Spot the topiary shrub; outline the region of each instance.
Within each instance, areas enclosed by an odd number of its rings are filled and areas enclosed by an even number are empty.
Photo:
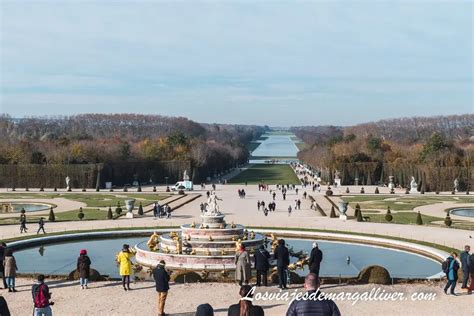
[[[179,190],[178,193],[179,195],[183,195],[186,193],[182,190]]]
[[[170,280],[175,282],[178,283],[195,283],[202,282],[203,280],[200,274],[197,273],[192,271],[186,271],[180,270],[172,273]]]
[[[416,220],[416,224],[419,225],[423,225],[423,222],[422,217],[420,212],[418,211],[417,217]]]
[[[40,192],[44,192],[44,188],[42,185],[39,190]]]
[[[435,194],[439,195],[439,193],[440,193],[438,189],[435,191]]]
[[[82,192],[86,192],[86,188],[84,186],[82,189]]]
[[[16,189],[14,185],[12,188],[12,191],[16,191]]]
[[[25,188],[25,191],[29,191],[29,189],[27,185]]]
[[[144,212],[143,207],[141,202],[140,202],[138,210],[138,215],[144,215]]]
[[[357,218],[357,222],[363,222],[362,210],[361,212],[360,208],[357,213],[357,217],[355,218]]]
[[[379,194],[379,190],[377,186],[374,192],[375,194]]]
[[[359,212],[360,212],[360,205],[357,203],[355,206],[355,211],[354,216],[357,217]]]
[[[410,189],[408,188],[405,189],[405,194],[410,194]]]
[[[378,284],[387,285],[391,284],[391,278],[390,274],[388,270],[381,266],[374,265],[372,266],[368,266],[361,270],[357,278],[358,283],[365,284]]]
[[[107,214],[107,219],[113,219],[113,215],[112,211],[111,206],[109,206]]]
[[[126,185],[123,187],[123,192],[128,192],[128,189]]]
[[[96,190],[97,193],[98,191],[99,193],[100,189],[97,185]]]
[[[57,188],[55,186],[53,190],[55,192],[57,192]]]
[[[53,210],[53,206],[52,208],[51,206],[49,214],[49,218],[48,218],[50,222],[54,222],[55,220],[55,215]]]
[[[333,194],[333,192],[330,188],[325,192],[326,196],[332,196]]]
[[[391,222],[393,219],[393,217],[391,213],[390,206],[387,207],[387,212],[385,216],[385,220],[389,222]]]
[[[83,210],[81,206],[78,214],[79,215],[77,215],[80,220],[82,220],[84,218],[85,214],[84,215]]]
[[[153,186],[153,192],[157,192],[156,186]]]
[[[118,216],[119,215],[122,213],[122,209],[120,205],[120,204],[119,200],[117,203],[117,208],[116,206],[115,212]]]
[[[452,225],[452,221],[450,217],[449,212],[448,212],[445,218],[444,222],[446,226],[450,227]]]
[[[331,206],[330,217],[330,218],[334,218],[338,217],[336,215],[334,206]]]
[[[350,191],[348,187],[346,189],[346,193],[350,193]]]
[[[142,192],[142,189],[140,184],[138,184],[137,192]]]
[[[455,195],[455,190],[452,190],[451,193],[453,195]]]
[[[360,192],[362,194],[366,193],[365,192],[364,187],[361,187]]]

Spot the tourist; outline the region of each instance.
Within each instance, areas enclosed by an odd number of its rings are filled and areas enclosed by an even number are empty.
[[[265,203],[263,200],[260,205],[261,205],[262,209],[264,209],[266,204]]]
[[[208,199],[210,196],[210,191],[208,191],[206,193]]]
[[[303,198],[306,199],[307,198],[307,194],[306,190],[303,194]]]
[[[331,299],[323,298],[323,294],[319,291],[320,285],[319,280],[315,274],[309,273],[305,279],[304,287],[310,299],[306,299],[294,300],[290,305],[287,312],[287,316],[313,315],[328,316],[341,316],[340,312],[336,304]],[[313,300],[311,298],[314,296]]]
[[[472,253],[469,258],[469,263],[470,271],[469,269],[470,277],[470,286],[468,289],[468,293],[471,294],[474,290],[474,253]]]
[[[44,219],[42,216],[39,220],[38,225],[39,227],[37,233],[38,235],[41,230],[43,231],[43,234],[47,234],[46,233],[44,229],[44,224],[45,226]]]
[[[8,305],[4,297],[0,295],[0,316],[9,316],[11,315],[9,310]]]
[[[77,260],[77,272],[79,273],[80,283],[82,289],[87,289],[88,287],[88,280],[90,276],[90,271],[91,261],[88,255],[87,254],[87,250],[83,249],[81,251],[80,249],[80,254]]]
[[[214,184],[212,184],[212,190],[215,191],[216,189],[216,185]]]
[[[298,210],[301,210],[301,201],[299,198],[297,201],[297,206]]]
[[[49,287],[44,283],[45,275],[41,274],[37,276],[37,280],[32,287],[32,294],[34,305],[34,316],[52,316],[51,306],[54,305],[54,302],[50,301],[51,297],[51,293],[49,291]]]
[[[4,261],[5,253],[7,246],[5,242],[1,242],[0,245],[0,272],[2,275],[2,279],[4,288],[7,289],[8,287],[5,277],[4,271],[4,267],[3,263]]]
[[[286,190],[282,193],[283,199],[284,200],[286,200]]]
[[[319,279],[320,264],[323,259],[323,254],[321,250],[319,248],[317,242],[314,242],[313,245],[308,263],[310,272],[311,273],[315,274],[318,279]]]
[[[26,216],[25,214],[21,214],[20,217],[20,233],[27,233],[26,220]]]
[[[268,212],[269,212],[268,208],[265,208],[264,211],[264,215],[267,216],[268,216]]]
[[[249,255],[247,251],[246,250],[244,245],[240,245],[240,248],[235,257],[235,262],[236,266],[235,277],[236,281],[238,281],[239,285],[246,284],[248,284],[251,276],[251,263]]]
[[[214,312],[213,308],[210,304],[206,303],[205,304],[201,304],[197,307],[196,311],[195,316],[214,316]]]
[[[462,286],[461,287],[461,288],[466,290],[469,277],[470,253],[469,255],[470,250],[470,246],[466,245],[463,252],[461,252],[460,256],[461,266],[463,274]]]
[[[278,246],[276,248],[274,252],[274,257],[277,261],[277,269],[279,280],[279,288],[286,289],[287,287],[287,272],[288,266],[290,262],[288,249],[285,245],[285,241],[281,238],[278,242]]]
[[[273,192],[272,197],[273,197],[273,201],[275,201],[276,196],[276,192]]]
[[[119,274],[121,275],[123,288],[126,292],[126,290],[131,290],[130,285],[130,276],[132,268],[132,262],[131,260],[134,255],[129,249],[129,245],[125,244],[124,243],[122,251],[117,255],[116,260],[119,264]]]
[[[451,286],[450,293],[450,294],[455,295],[456,295],[454,291],[457,282],[458,276],[459,263],[457,262],[456,257],[457,259],[457,255],[454,251],[449,258],[447,258],[445,262],[446,263],[446,267],[443,272],[445,272],[448,279],[448,281],[444,289],[445,294],[448,294],[447,291]]]
[[[269,261],[270,255],[268,251],[265,249],[264,245],[261,245],[257,251],[255,252],[254,257],[255,267],[257,274],[256,278],[257,278],[256,284],[257,286],[261,286],[261,282],[263,279],[263,285],[267,287],[267,277],[269,266],[270,268]]]
[[[13,250],[9,248],[8,248],[6,249],[5,250],[5,254],[3,262],[4,270],[4,274],[8,288],[8,292],[18,292],[15,288],[15,284],[16,272],[18,269],[15,258],[13,255]]]
[[[155,202],[153,208],[153,215],[155,219],[158,217],[159,217],[160,209],[158,202]]]
[[[252,287],[248,285],[242,285],[239,291],[239,294],[241,298],[239,303],[230,306],[228,310],[228,316],[264,316],[264,311],[262,307],[253,305],[251,300],[253,296],[252,292],[251,294]]]
[[[298,195],[298,193],[299,189],[297,187],[296,189],[295,192],[296,190],[296,195]],[[293,187],[294,189],[294,186]]]
[[[157,266],[153,271],[153,277],[155,281],[155,286],[158,293],[158,298],[157,296],[158,304],[158,316],[165,315],[164,311],[166,299],[168,294],[170,277],[168,273],[165,269],[165,261],[161,260]]]
[[[290,216],[292,211],[292,208],[290,204],[288,207],[288,216]]]
[[[170,206],[167,204],[166,207],[166,213],[167,219],[170,219],[171,217],[172,210]]]
[[[257,208],[259,212],[260,210],[261,204],[259,199],[257,202]]]

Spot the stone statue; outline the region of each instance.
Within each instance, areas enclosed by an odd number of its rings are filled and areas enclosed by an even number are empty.
[[[66,185],[67,187],[67,191],[70,191],[71,189],[70,185],[70,181],[71,181],[69,176],[68,175],[65,179]]]
[[[158,247],[159,241],[159,236],[158,232],[154,232],[150,237],[147,243],[147,245],[151,251],[156,251],[160,248]]]
[[[388,187],[390,191],[390,193],[394,193],[395,186],[394,181],[394,176],[389,176],[389,182]]]
[[[413,175],[410,183],[410,193],[416,193],[417,191],[417,186],[418,186],[415,180],[414,176]]]
[[[204,215],[211,216],[221,215],[220,211],[219,210],[219,205],[218,207],[217,202],[218,200],[222,201],[222,199],[220,199],[217,197],[215,192],[212,192],[209,196],[207,203],[207,205],[206,210]]]
[[[454,182],[454,186],[453,190],[456,192],[458,192],[459,188],[459,182],[458,178],[455,178]]]
[[[183,180],[185,181],[189,181],[190,179],[187,173],[187,170],[185,170],[183,174]]]

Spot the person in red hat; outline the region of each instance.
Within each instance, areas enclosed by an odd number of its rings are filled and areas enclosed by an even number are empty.
[[[88,281],[90,274],[90,269],[91,261],[88,255],[87,254],[87,250],[83,249],[81,250],[80,251],[80,256],[78,257],[77,264],[77,272],[79,273],[80,283],[82,289],[87,289],[88,287]]]

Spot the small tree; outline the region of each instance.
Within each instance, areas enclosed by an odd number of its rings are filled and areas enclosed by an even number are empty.
[[[331,206],[330,217],[331,218],[336,218],[336,215],[334,206]]]
[[[366,193],[365,192],[364,187],[361,187],[360,192],[362,194]]]
[[[57,187],[54,187],[53,191],[56,192],[57,192]]]
[[[55,220],[55,215],[53,209],[53,207],[50,207],[49,217],[49,221],[52,222],[56,221]]]
[[[126,185],[123,187],[123,192],[128,192],[128,189]]]
[[[112,211],[111,206],[109,206],[107,214],[107,219],[113,219],[113,215]]]
[[[81,206],[78,214],[78,218],[81,220],[84,218],[85,214],[84,215],[83,210]]]
[[[360,208],[357,213],[357,222],[363,222],[362,210],[361,212]]]
[[[156,186],[153,186],[153,192],[157,192]]]
[[[390,206],[389,207],[388,205],[387,210],[385,217],[386,221],[391,222],[393,219],[393,217],[391,213]]]
[[[420,212],[418,211],[417,217],[416,220],[416,224],[419,225],[423,225],[423,222],[422,217]]]
[[[448,212],[444,221],[445,225],[449,227],[451,227],[452,223],[452,221],[450,217],[449,212]]]
[[[376,194],[379,194],[379,190],[377,186],[374,193]]]
[[[44,188],[45,187],[41,186],[39,191],[42,192],[44,192]]]
[[[143,215],[144,213],[142,203],[140,202],[138,210],[138,215]]]
[[[116,206],[115,212],[118,216],[119,215],[122,213],[122,209],[120,205],[120,204],[119,200],[117,203],[117,208]]]
[[[350,193],[350,191],[348,187],[346,189],[346,193]]]
[[[141,184],[139,183],[138,185],[137,192],[142,192]]]
[[[355,207],[355,214],[354,214],[357,219],[358,214],[360,211],[360,205],[357,203]]]

